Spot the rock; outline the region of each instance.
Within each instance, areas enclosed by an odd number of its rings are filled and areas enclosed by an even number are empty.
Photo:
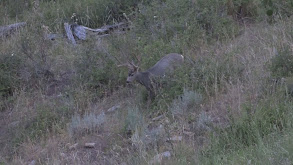
[[[37,163],[35,162],[37,161],[33,160],[27,165],[35,165]]]
[[[164,158],[170,158],[171,156],[171,155],[170,151],[168,151],[158,154],[155,156],[154,157],[149,163],[150,164],[160,164]]]
[[[187,131],[183,131],[183,134],[185,134],[189,136],[194,136],[195,134],[195,133]]]
[[[173,136],[173,137],[168,139],[168,141],[182,141],[182,136]]]
[[[117,106],[114,106],[108,109],[107,112],[108,113],[114,112],[120,108],[120,105],[115,105]]]
[[[73,144],[75,145],[69,146],[70,151],[71,150],[75,150],[77,148],[78,144],[78,143]]]
[[[84,147],[85,146],[87,148],[94,148],[95,144],[96,143],[85,143]]]
[[[15,121],[9,124],[8,123],[8,127],[15,127],[19,125],[20,121]]]
[[[161,116],[158,116],[152,119],[152,121],[155,121],[160,119],[164,116],[163,115],[159,115]]]
[[[60,156],[64,158],[65,156],[66,158],[66,154],[64,153],[60,153]]]

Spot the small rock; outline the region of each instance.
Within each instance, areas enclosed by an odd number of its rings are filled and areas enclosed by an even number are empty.
[[[182,141],[182,136],[172,136],[174,137],[167,139],[170,141]]]
[[[33,160],[28,164],[31,165],[35,165],[37,163],[35,162],[37,161]]]
[[[114,112],[120,108],[120,105],[115,105],[117,106],[114,106],[108,109],[107,112],[109,113]]]
[[[168,118],[166,119],[165,120],[166,125],[167,124],[171,123],[170,122]]]
[[[164,116],[163,115],[159,115],[161,116],[158,116],[152,119],[152,121],[155,121],[160,119]]]
[[[161,163],[164,158],[168,158],[172,156],[171,155],[170,151],[168,151],[158,154],[155,156],[154,157],[150,162],[150,164],[157,164]]]
[[[7,126],[11,127],[14,127],[19,125],[20,121],[15,121],[11,123]]]
[[[73,144],[75,145],[69,146],[70,151],[71,150],[75,150],[77,148],[78,144],[78,143]]]
[[[85,147],[88,148],[94,148],[95,144],[96,143],[85,143]]]
[[[195,133],[187,131],[183,131],[183,133],[189,136],[194,136]]]
[[[62,157],[66,157],[66,154],[64,153],[60,153],[61,158]]]

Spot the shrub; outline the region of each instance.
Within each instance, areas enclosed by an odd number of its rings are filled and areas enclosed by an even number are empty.
[[[8,43],[13,41],[15,43],[8,46],[0,55],[0,71],[1,75],[0,80],[1,83],[0,88],[9,88],[13,90],[20,88],[32,87],[32,86],[36,87],[36,84],[50,79],[54,77],[54,75],[51,70],[52,61],[50,60],[48,51],[51,45],[51,43],[43,38],[42,33],[39,28],[28,28],[22,30],[21,34],[11,41],[7,41]],[[4,42],[1,46],[5,46]]]
[[[137,129],[139,125],[140,126],[143,126],[144,124],[144,120],[142,115],[138,108],[139,107],[134,107],[132,108],[128,108],[127,113],[126,120],[125,118],[124,128],[125,132],[129,131],[133,131]]]
[[[38,142],[42,139],[46,139],[49,136],[53,134],[58,135],[62,129],[66,128],[66,124],[74,112],[71,104],[68,104],[68,98],[64,97],[52,98],[48,101],[39,98],[44,96],[35,96],[31,97],[26,91],[21,95],[16,97],[16,101],[20,102],[21,107],[16,107],[17,111],[16,113],[19,118],[15,120],[20,123],[10,128],[9,129],[9,135],[12,139],[9,142],[11,146],[18,147],[22,143],[27,141]],[[27,100],[32,103],[35,105],[31,107],[27,105]],[[22,98],[26,96],[28,98]],[[36,100],[29,100],[34,99]]]
[[[13,54],[0,54],[0,95],[2,96],[6,96],[13,93],[11,92],[16,88],[20,86],[21,82],[19,79],[19,68],[21,68],[23,64],[20,57],[11,53]]]
[[[179,45],[196,45],[200,46],[201,41],[207,39],[223,39],[227,38],[232,37],[238,32],[238,28],[236,24],[226,14],[224,10],[220,10],[225,4],[221,1],[212,1],[214,0],[206,1],[193,1],[185,0],[183,1],[172,0],[168,1],[155,1],[151,2],[149,6],[139,6],[140,12],[138,17],[134,23],[136,24],[136,33],[141,37],[150,42],[160,39],[163,39],[166,43],[171,41],[176,42],[184,42]],[[178,36],[181,40],[183,41],[178,40]]]
[[[290,17],[293,13],[292,11],[293,7],[293,2],[291,1],[287,1],[269,0],[262,0],[263,8],[264,8],[267,15],[268,16],[272,18],[278,17],[282,16],[281,17],[285,16]]]
[[[103,113],[99,115],[96,115],[92,112],[88,114],[85,114],[82,118],[80,115],[76,114],[72,117],[71,122],[68,127],[69,135],[70,133],[71,137],[76,137],[97,132],[100,128],[103,123],[105,122],[106,118],[105,114]]]
[[[212,127],[212,119],[207,113],[203,112],[202,111],[199,115],[197,120],[195,129],[197,130],[198,134],[202,133],[200,132],[211,131]]]
[[[182,96],[178,96],[178,98],[173,100],[173,101],[170,107],[170,111],[171,111],[173,115],[178,115],[178,114],[182,115],[187,114],[195,109],[196,109],[196,105],[198,105],[202,100],[202,96],[194,91],[190,91],[186,89],[184,89],[183,94]]]
[[[276,55],[271,59],[271,63],[269,65],[269,69],[271,72],[273,77],[277,78],[288,77],[293,76],[293,58],[292,51],[288,48],[283,49],[285,50],[278,51]]]
[[[18,146],[23,142],[28,140],[33,141],[37,141],[43,138],[47,138],[51,134],[58,134],[61,129],[64,129],[69,118],[73,112],[69,105],[63,105],[65,101],[63,98],[57,98],[60,100],[51,100],[51,102],[37,102],[34,111],[36,112],[31,115],[25,118],[25,120],[20,121],[20,124],[12,130],[10,130],[13,145]]]
[[[262,140],[270,134],[275,133],[281,134],[284,130],[291,129],[293,125],[291,121],[293,116],[293,114],[291,110],[293,105],[291,101],[285,99],[284,96],[276,99],[277,94],[276,93],[272,96],[271,96],[266,100],[259,102],[257,106],[244,106],[243,110],[247,114],[239,119],[235,119],[231,118],[231,124],[226,128],[221,129],[216,129],[212,136],[212,143],[211,147],[205,154],[212,156],[212,155],[223,154],[223,150],[228,153],[242,149],[252,146],[259,145]]]
[[[53,30],[57,27],[57,29],[62,29],[64,22],[76,22],[79,24],[90,27],[95,28],[99,27],[105,24],[111,24],[119,22],[126,19],[125,18],[122,13],[131,14],[141,0],[128,0],[124,1],[120,0],[111,1],[103,0],[83,0],[79,1],[69,0],[64,1],[59,0],[55,1],[43,1],[40,5],[40,7],[43,12],[43,17]]]
[[[21,21],[26,14],[26,13],[30,11],[33,5],[33,1],[31,0],[3,0],[1,1],[0,2],[0,10],[1,16],[4,16],[15,19],[16,18],[20,19]],[[1,24],[6,22],[1,22],[5,20],[4,19],[2,20],[1,18],[0,23]]]
[[[77,86],[81,85],[85,85],[86,88],[94,91],[97,92],[97,96],[101,97],[106,95],[111,92],[123,82],[125,82],[125,78],[124,80],[120,75],[120,70],[117,70],[117,67],[114,61],[113,57],[108,54],[103,53],[99,51],[96,51],[95,48],[90,46],[91,47],[85,47],[79,57],[75,62],[76,69],[77,73],[76,79],[76,84]]]

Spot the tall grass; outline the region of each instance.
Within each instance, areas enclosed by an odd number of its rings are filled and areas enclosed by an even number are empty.
[[[290,164],[292,160],[292,97],[286,94],[283,83],[279,79],[292,76],[292,20],[286,17],[291,15],[291,6],[289,2],[241,0],[232,1],[234,6],[232,14],[228,11],[230,7],[224,1],[212,0],[205,1],[177,0],[156,1],[120,0],[110,1],[102,0],[60,1],[46,0],[34,1],[30,0],[12,1],[0,1],[0,13],[4,19],[0,19],[1,24],[27,20],[28,26],[9,37],[0,39],[0,94],[1,104],[0,131],[6,141],[0,143],[11,150],[0,150],[0,163],[13,162],[25,164],[33,159],[42,164],[84,164],[88,163],[123,164],[124,162],[137,164],[150,162],[154,155],[169,150],[172,156],[166,163],[173,164]],[[118,69],[117,64],[134,61],[144,70],[154,65],[164,55],[173,52],[182,53],[185,57],[184,66],[177,69],[175,73],[162,79],[162,88],[158,89],[156,100],[150,106],[138,96],[143,90],[135,85],[129,86],[125,84],[127,69]],[[125,20],[123,12],[132,20],[132,30],[124,34],[107,37],[97,40],[89,39],[74,47],[63,38],[55,41],[45,40],[44,35],[47,31],[40,27],[48,26],[50,32],[62,33],[64,22],[73,22],[94,28]],[[46,148],[35,157],[29,156],[26,152],[37,148]],[[118,112],[96,114],[116,105],[120,105]],[[97,143],[94,149],[84,149],[81,144],[92,141]],[[169,136],[182,136],[182,142],[168,142]],[[79,147],[70,147],[78,142]]]

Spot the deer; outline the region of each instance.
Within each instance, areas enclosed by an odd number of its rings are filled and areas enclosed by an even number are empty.
[[[184,61],[184,56],[180,54],[174,53],[170,53],[161,58],[156,64],[145,71],[141,72],[139,71],[139,67],[132,62],[129,62],[125,64],[119,65],[118,66],[118,67],[127,66],[129,70],[128,72],[128,76],[126,81],[128,84],[133,82],[136,81],[142,85],[145,86],[146,90],[149,92],[149,96],[152,101],[155,97],[154,88],[154,83],[153,78],[158,77],[163,77],[167,74],[169,74],[173,72],[177,67],[182,65]]]

